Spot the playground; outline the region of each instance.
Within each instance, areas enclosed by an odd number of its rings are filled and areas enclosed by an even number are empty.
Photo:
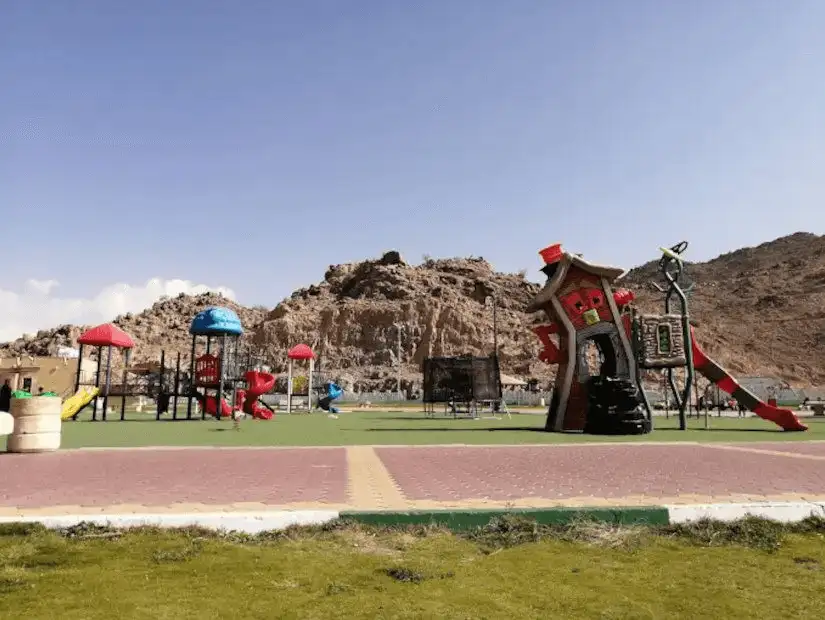
[[[243,326],[231,310],[211,307],[192,319],[190,355],[162,353],[159,363],[130,364],[133,339],[110,323],[82,333],[73,396],[15,392],[0,443],[4,481],[0,501],[0,616],[53,617],[53,600],[61,600],[61,618],[127,617],[139,610],[154,617],[338,615],[349,617],[428,617],[434,615],[536,617],[590,617],[602,610],[633,616],[779,617],[790,610],[821,616],[822,518],[787,527],[763,522],[688,525],[701,515],[765,509],[796,523],[813,514],[825,515],[825,491],[820,473],[825,457],[825,418],[799,415],[747,392],[698,345],[680,282],[682,244],[662,251],[661,271],[670,285],[662,315],[636,315],[632,292],[611,287],[622,270],[592,264],[554,244],[541,252],[548,281],[528,309],[546,314],[547,322],[534,330],[542,343],[541,360],[559,367],[551,401],[545,410],[509,410],[503,399],[497,349],[488,357],[429,358],[423,366],[424,402],[395,411],[341,404],[342,388],[322,370],[311,347],[300,343],[285,351],[285,372],[278,373],[243,340]],[[734,398],[747,416],[689,415],[694,371]],[[89,522],[252,528],[282,528],[295,523],[327,524],[313,529],[261,534],[221,534],[193,529],[178,531],[98,529]],[[644,375],[665,374],[677,409],[669,416],[653,411],[645,394]],[[83,376],[83,346],[97,349],[95,376]],[[584,351],[592,343],[600,362],[592,368]],[[70,529],[56,532],[23,523],[41,522]],[[573,516],[591,514],[602,521],[586,524]],[[669,523],[689,524],[682,528],[655,529]],[[168,584],[183,581],[187,588],[170,590]]]
[[[568,444],[614,442],[736,442],[771,441],[794,442],[825,439],[825,419],[807,418],[810,429],[805,433],[784,433],[772,424],[755,416],[744,418],[710,416],[706,430],[704,416],[689,418],[686,431],[679,430],[679,418],[655,417],[656,431],[648,434],[625,436],[603,436],[578,433],[544,433],[544,416],[539,412],[473,419],[429,418],[418,408],[411,407],[404,411],[356,410],[343,411],[335,421],[321,412],[310,414],[276,415],[272,421],[245,419],[236,426],[230,421],[203,420],[156,422],[153,412],[129,412],[127,421],[107,424],[85,422],[64,424],[61,449],[88,448],[250,446],[296,446],[494,444]],[[6,438],[0,437],[0,451],[5,450]]]
[[[663,249],[659,267],[668,286],[662,315],[638,315],[633,306],[633,292],[612,286],[623,270],[591,263],[555,244],[540,251],[547,281],[526,310],[543,314],[548,321],[534,329],[542,345],[540,360],[559,367],[547,413],[510,411],[503,399],[497,349],[488,357],[428,358],[422,366],[424,391],[420,407],[393,412],[336,405],[344,391],[320,369],[314,350],[300,342],[285,352],[280,374],[243,339],[244,329],[234,311],[212,306],[192,318],[190,356],[161,354],[160,364],[130,365],[131,337],[112,324],[95,327],[78,337],[81,362],[84,346],[97,348],[96,376],[83,378],[79,362],[73,398],[14,393],[11,431],[4,448],[25,454],[2,457],[5,480],[2,509],[12,515],[32,510],[136,512],[129,506],[174,511],[185,505],[232,511],[243,505],[290,510],[308,506],[365,510],[481,507],[649,503],[782,498],[804,501],[825,496],[817,471],[825,455],[825,425],[818,417],[801,417],[745,390],[698,345],[681,284],[686,243]],[[689,416],[694,371],[702,374],[737,401],[748,417]],[[643,374],[666,373],[677,410],[671,417],[655,415],[646,397]],[[600,362],[593,368],[585,350],[594,343]],[[209,472],[228,472],[232,479],[202,475],[206,463]]]
[[[104,324],[80,334],[74,394],[61,402],[59,394],[34,396],[18,390],[11,402],[18,410],[16,415],[0,414],[0,435],[9,435],[8,451],[39,452],[61,447],[183,445],[333,445],[453,443],[546,443],[588,441],[588,437],[629,437],[655,434],[658,440],[694,441],[688,418],[697,372],[737,402],[741,412],[748,411],[786,433],[809,431],[799,416],[770,399],[766,402],[744,388],[700,347],[688,310],[688,297],[683,285],[685,241],[670,248],[661,248],[660,273],[667,285],[662,314],[639,314],[633,304],[634,292],[613,286],[624,275],[624,269],[592,263],[556,244],[540,250],[546,283],[525,309],[546,319],[532,329],[541,342],[540,361],[558,367],[542,434],[535,418],[513,417],[503,398],[497,340],[489,356],[430,357],[422,360],[424,416],[410,416],[407,422],[376,412],[350,412],[332,434],[317,421],[288,420],[296,412],[323,412],[336,419],[343,388],[316,367],[316,353],[301,342],[286,350],[287,376],[274,374],[268,360],[244,340],[244,328],[235,311],[213,306],[198,313],[190,323],[191,347],[188,359],[178,351],[173,359],[162,350],[159,363],[130,364],[134,340],[114,324]],[[682,437],[670,440],[671,422],[656,423],[644,382],[665,374]],[[153,419],[157,422],[230,419],[238,437],[230,438],[219,425],[180,428],[133,426]],[[714,420],[706,413],[702,430],[711,438],[736,430],[768,430],[760,424]],[[113,418],[125,424],[120,429],[73,428],[81,419],[104,422]],[[97,349],[94,377],[82,376],[84,346]],[[250,420],[270,424],[270,428],[242,424]],[[295,376],[295,364],[306,366],[306,374]],[[136,397],[139,404],[129,411]]]

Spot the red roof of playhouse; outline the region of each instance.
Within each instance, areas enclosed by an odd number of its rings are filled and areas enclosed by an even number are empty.
[[[119,348],[129,349],[135,346],[134,342],[128,334],[113,324],[107,323],[90,329],[83,333],[77,340],[78,344],[96,346],[113,346]]]
[[[315,355],[312,350],[308,345],[304,344],[298,344],[291,348],[288,352],[288,358],[294,360],[306,360],[315,359]]]
[[[585,272],[596,276],[605,278],[611,283],[625,273],[625,269],[589,262],[578,255],[565,251],[561,244],[555,244],[538,251],[546,265],[558,264],[557,268],[533,301],[527,307],[526,312],[535,312],[547,303],[555,296],[572,268],[577,268]]]

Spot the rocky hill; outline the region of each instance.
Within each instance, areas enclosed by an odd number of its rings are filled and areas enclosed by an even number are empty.
[[[229,307],[236,311],[245,327],[254,328],[267,313],[267,309],[258,307],[247,308],[214,292],[194,296],[182,294],[173,298],[163,298],[138,315],[129,313],[115,318],[113,322],[133,337],[136,345],[133,355],[136,361],[159,358],[160,350],[188,352],[192,341],[188,333],[190,322],[197,313],[208,307],[218,305]],[[56,328],[41,331],[29,337],[23,337],[9,343],[0,344],[0,358],[21,355],[46,356],[55,355],[60,347],[76,347],[76,337],[91,326],[62,325]]]
[[[694,285],[690,298],[690,315],[698,322],[697,339],[706,352],[737,376],[776,376],[797,385],[825,383],[825,237],[806,233],[796,233],[755,247],[739,249],[704,263],[687,264],[685,270]],[[625,278],[625,285],[637,292],[637,305],[644,311],[662,312],[662,295],[649,283],[653,280],[661,282],[655,261],[633,270]]]
[[[330,266],[321,283],[297,291],[281,303],[266,317],[257,330],[255,340],[272,358],[284,363],[284,353],[289,344],[301,341],[311,344],[321,357],[323,368],[344,371],[364,386],[386,388],[395,387],[399,346],[403,379],[420,381],[420,364],[425,357],[464,354],[487,355],[493,351],[493,297],[496,301],[496,318],[501,365],[506,371],[522,376],[548,377],[550,370],[536,360],[540,345],[529,329],[530,318],[522,310],[539,288],[521,275],[498,273],[482,258],[429,260],[418,266],[407,264],[398,252],[389,252],[377,260]]]
[[[397,252],[389,252],[377,260],[331,266],[320,283],[298,290],[270,311],[262,308],[247,308],[214,294],[163,300],[140,314],[120,316],[114,321],[136,339],[135,359],[156,358],[160,349],[189,351],[188,323],[198,311],[211,305],[228,305],[237,311],[250,333],[250,340],[266,352],[277,370],[285,368],[285,350],[300,341],[309,344],[320,354],[322,369],[338,371],[368,389],[395,387],[400,332],[401,367],[404,384],[420,379],[419,362],[429,355],[489,354],[493,346],[493,297],[496,303],[499,348],[504,372],[549,381],[554,370],[536,361],[540,345],[528,327],[535,318],[524,314],[522,309],[539,288],[521,275],[498,273],[482,258],[426,260],[420,265],[407,264]],[[795,384],[825,384],[825,238],[802,232],[751,248],[738,250],[704,263],[688,264],[687,271],[695,286],[691,296],[691,316],[700,323],[696,334],[706,351],[735,374],[779,376]],[[59,346],[71,346],[83,328],[66,325],[0,346],[0,356],[53,354]],[[628,272],[623,285],[637,292],[637,304],[644,312],[661,312],[662,295],[649,283],[659,278],[653,262]]]

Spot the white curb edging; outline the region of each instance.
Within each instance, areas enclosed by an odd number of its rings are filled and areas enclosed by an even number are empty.
[[[19,523],[39,523],[48,528],[53,529],[72,527],[84,522],[116,528],[151,526],[165,528],[200,527],[213,530],[234,531],[250,534],[286,529],[291,526],[323,525],[339,518],[339,510],[281,510],[279,511],[195,513],[176,514],[160,513],[97,515],[6,516],[0,517],[0,524]],[[663,506],[668,512],[668,519],[671,524],[692,522],[703,519],[730,522],[749,516],[760,517],[786,523],[797,522],[812,516],[825,517],[825,502],[754,502]]]
[[[812,516],[825,517],[825,503],[817,502],[758,502],[758,503],[675,505],[665,506],[668,510],[670,523],[686,523],[704,519],[730,522],[749,516],[760,517],[786,523],[797,522]]]
[[[280,511],[237,513],[225,512],[218,513],[156,514],[84,515],[62,515],[58,516],[0,517],[0,523],[39,523],[48,528],[53,529],[71,527],[83,522],[118,528],[149,526],[172,528],[190,527],[195,526],[215,530],[236,531],[252,534],[268,531],[285,529],[291,526],[321,525],[339,518],[339,512],[331,510],[307,510],[305,511]]]

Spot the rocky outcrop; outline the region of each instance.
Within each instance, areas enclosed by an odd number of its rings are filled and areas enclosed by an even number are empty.
[[[133,360],[140,361],[159,358],[161,350],[188,352],[191,341],[188,332],[190,322],[199,311],[211,306],[225,306],[235,309],[246,329],[254,328],[268,312],[262,308],[247,308],[216,293],[206,293],[194,296],[182,294],[174,298],[161,299],[143,312],[136,314],[127,314],[114,318],[113,322],[133,337],[136,346],[133,352]],[[76,347],[76,338],[90,326],[80,326],[64,325],[50,330],[42,330],[33,336],[20,338],[12,342],[0,345],[0,357],[13,357],[19,355],[54,356],[60,347]]]
[[[537,363],[538,345],[528,327],[531,320],[522,310],[539,288],[521,275],[498,273],[482,258],[429,260],[417,266],[407,264],[398,252],[392,251],[376,260],[330,266],[322,282],[296,292],[276,307],[257,328],[255,340],[280,367],[285,364],[284,353],[290,344],[301,341],[311,345],[319,355],[322,368],[352,373],[362,387],[376,389],[395,387],[400,347],[401,372],[404,383],[420,380],[420,365],[424,358],[431,356],[469,354],[486,356],[493,351],[493,302],[495,298],[499,349],[502,367],[513,374],[548,376],[549,369]]]
[[[806,233],[796,233],[755,247],[739,249],[704,263],[688,263],[685,271],[694,285],[690,297],[690,312],[697,325],[697,339],[705,351],[736,376],[774,376],[797,385],[823,384],[825,378],[825,237]],[[638,306],[645,312],[662,312],[662,294],[651,285],[652,280],[663,285],[654,262],[630,271],[623,284],[636,292]]]

